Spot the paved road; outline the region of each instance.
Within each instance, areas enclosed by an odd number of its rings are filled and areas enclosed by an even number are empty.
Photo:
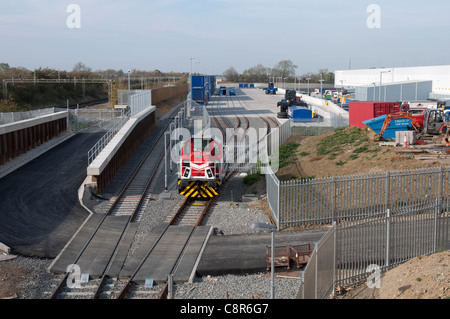
[[[76,135],[12,173],[0,179],[0,241],[9,246],[14,254],[50,258],[54,258],[61,250],[88,215],[87,211],[78,203],[77,191],[86,176],[87,158],[87,152],[101,137],[105,133],[97,131],[85,131]]]
[[[222,275],[231,273],[240,274],[250,273],[258,271],[265,271],[267,266],[266,259],[266,246],[271,246],[271,237],[270,233],[256,233],[256,234],[222,236],[212,236],[209,240],[201,260],[197,269],[197,273],[202,276],[211,275]],[[297,231],[286,231],[276,232],[274,236],[274,247],[288,245],[298,245],[305,244],[309,242],[314,243],[319,241],[320,239],[329,229],[327,226],[323,228],[299,230]]]

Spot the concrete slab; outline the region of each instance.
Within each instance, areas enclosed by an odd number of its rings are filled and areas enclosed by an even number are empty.
[[[94,214],[96,215],[90,215],[87,220],[75,234],[72,238],[55,259],[49,267],[48,271],[53,273],[60,274],[66,273],[68,265],[72,264],[84,245],[86,244],[89,237],[100,222],[104,215]]]
[[[167,230],[134,278],[133,281],[140,283],[144,283],[146,278],[153,278],[154,282],[158,284],[163,283],[167,280],[169,274],[175,265],[176,262],[183,249],[184,245],[194,228],[193,226],[170,226]]]
[[[129,226],[123,238],[117,253],[109,270],[108,271],[107,276],[115,278],[119,277],[120,272],[124,264],[129,252],[129,250],[133,241],[138,227],[138,223],[132,222]]]
[[[163,192],[159,194],[159,198],[170,199],[171,197],[171,193],[169,192]]]
[[[213,228],[212,226],[204,226],[200,227],[197,227],[193,236],[174,274],[173,279],[174,283],[183,283],[192,282],[195,275],[197,266],[204,248],[212,232]]]
[[[128,278],[134,274],[141,262],[148,252],[152,247],[166,227],[167,227],[167,223],[161,223],[154,226],[151,232],[147,236],[142,244],[136,250],[134,254],[129,259],[122,268],[119,275],[120,278]]]
[[[17,258],[17,256],[15,255],[0,255],[0,261],[6,261],[11,260]]]
[[[125,228],[129,218],[128,216],[107,216],[105,220],[98,230],[94,237],[77,263],[82,273],[88,273],[93,278],[101,276],[105,270],[108,262],[112,256],[115,248],[119,240],[121,235]]]

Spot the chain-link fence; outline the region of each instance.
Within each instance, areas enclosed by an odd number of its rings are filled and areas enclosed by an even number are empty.
[[[48,108],[44,109],[40,109],[31,111],[19,112],[14,112],[0,113],[0,125],[8,124],[16,122],[30,119],[46,115],[52,114],[56,112],[55,108]],[[64,111],[66,110],[65,108]]]

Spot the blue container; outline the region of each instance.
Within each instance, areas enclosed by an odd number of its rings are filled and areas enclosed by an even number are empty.
[[[192,89],[192,100],[198,103],[204,103],[205,99],[205,90],[203,89]]]
[[[244,84],[244,88],[248,88],[248,84]]]
[[[312,110],[302,106],[290,106],[292,107],[288,107],[288,116],[294,120],[294,122],[310,122],[312,119]]]
[[[244,84],[239,84],[239,88],[243,88],[244,86]]]
[[[414,129],[412,125],[411,120],[406,118],[401,118],[397,119],[392,119],[389,125],[382,136],[382,138],[386,140],[389,139],[395,139],[396,131],[406,131]],[[386,119],[387,115],[383,115],[378,117],[361,122],[369,127],[373,131],[376,133],[380,133]]]
[[[204,88],[205,84],[205,77],[203,76],[192,76],[191,87],[194,88]]]
[[[254,88],[256,86],[254,84],[250,84],[250,88]]]

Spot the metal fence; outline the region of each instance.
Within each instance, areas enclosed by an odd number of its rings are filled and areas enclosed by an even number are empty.
[[[68,122],[68,128],[73,131],[77,132],[83,129],[96,125],[98,125],[103,128],[108,128],[119,118],[123,116],[123,110],[119,109],[112,110],[108,109],[69,109]],[[65,111],[65,109],[61,109],[59,110]]]
[[[0,125],[8,124],[33,118],[34,118],[55,113],[55,108],[48,108],[44,109],[40,109],[31,111],[19,112],[14,112],[0,113]],[[66,111],[66,109],[63,110]]]
[[[128,95],[128,90],[126,93],[122,92],[122,96],[125,95],[130,103],[128,108],[126,109],[121,117],[117,119],[108,131],[88,152],[88,167],[105,147],[122,127],[123,127],[130,117],[135,115],[142,111],[146,108],[151,106],[151,90],[133,90],[133,95]]]
[[[319,241],[315,246],[308,263],[301,273],[300,282],[300,287],[297,295],[297,299],[323,299],[328,297],[335,289],[335,279],[336,257],[336,223],[333,223],[331,228]]]
[[[361,220],[333,224],[331,228],[316,245],[308,263],[302,272],[297,298],[302,299],[315,299],[328,298],[335,290],[336,285],[347,286],[372,279],[376,275],[380,276],[384,272],[415,257],[450,249],[449,237],[450,213],[439,211],[439,203],[430,201],[428,206],[405,209],[401,213],[394,214],[389,210],[377,217],[368,218]]]
[[[394,214],[401,213],[408,210],[419,210],[436,202],[440,205],[439,210],[447,209],[450,197],[450,189],[446,186],[450,184],[450,167],[445,167],[409,170],[364,174],[350,176],[328,177],[309,180],[305,179],[280,182],[280,226],[287,227],[314,224],[326,224],[335,221],[347,221],[379,216],[389,210]]]
[[[336,269],[336,283],[343,286],[347,286],[365,280],[372,272],[374,268],[385,271],[417,256],[429,254],[442,250],[450,249],[449,242],[449,236],[450,216],[448,212],[440,210],[438,201],[430,201],[422,207],[406,208],[402,211],[394,212],[388,210],[378,217],[341,224],[337,230]]]

